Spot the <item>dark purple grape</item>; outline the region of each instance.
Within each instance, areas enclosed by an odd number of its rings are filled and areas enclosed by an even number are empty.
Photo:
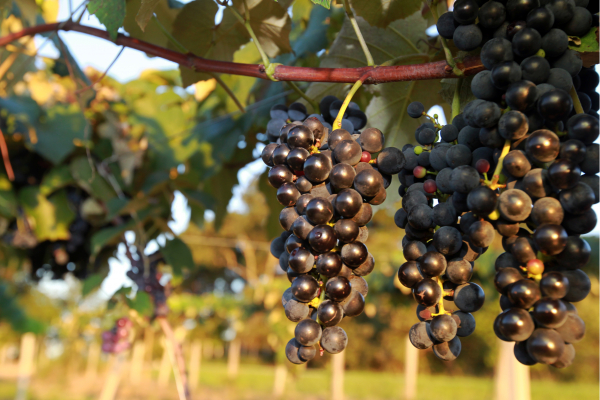
[[[545,273],[540,281],[540,288],[544,296],[548,297],[555,300],[563,298],[568,292],[569,288],[569,281],[562,273],[558,272],[548,272],[550,273]]]
[[[332,218],[334,213],[334,209],[330,201],[324,198],[320,197],[316,197],[311,200],[306,206],[305,213],[308,220],[311,224],[316,225],[325,224],[329,222]]]
[[[268,175],[268,180],[269,184],[275,188],[278,188],[285,183],[293,183],[293,174],[291,170],[287,166],[283,165],[277,165],[269,170]]]
[[[413,288],[415,284],[421,281],[424,277],[420,270],[419,265],[416,261],[408,261],[401,265],[398,271],[398,277],[401,284],[409,288]]]
[[[342,351],[346,348],[348,342],[348,338],[346,333],[341,327],[335,326],[330,327],[326,327],[323,331],[320,343],[322,348],[329,353],[334,354],[340,353]]]
[[[322,329],[320,325],[315,321],[309,318],[301,321],[296,325],[295,332],[295,338],[297,342],[303,346],[313,346],[318,343],[321,338],[322,333]]]
[[[344,140],[338,143],[333,151],[333,156],[335,160],[339,163],[345,163],[353,166],[359,163],[362,155],[362,148],[356,141],[351,139],[352,140]]]
[[[283,183],[277,190],[277,199],[279,203],[287,207],[294,206],[296,202],[301,196],[301,194],[293,183]]]
[[[551,183],[558,189],[569,189],[573,187],[578,183],[581,173],[579,166],[571,161],[567,160],[556,160],[548,169],[548,177]]]
[[[545,129],[534,131],[527,139],[525,144],[527,155],[542,163],[553,161],[559,155],[560,147],[560,142],[558,136],[552,131]]]
[[[332,168],[332,164],[330,158],[323,153],[316,153],[309,156],[304,164],[304,172],[305,176],[311,183],[315,184],[323,182],[329,177],[330,172]]]
[[[551,329],[537,328],[531,335],[527,342],[527,350],[531,357],[538,362],[546,364],[551,364],[557,361],[562,354],[565,346],[563,340],[557,332]]]
[[[413,286],[412,290],[413,296],[418,303],[424,306],[429,307],[437,304],[441,300],[442,292],[440,287],[437,282],[429,278],[424,278]]]
[[[307,127],[302,125],[297,125],[292,128],[288,133],[287,138],[287,142],[288,146],[292,149],[298,147],[309,149],[314,143],[314,135],[311,130]]]
[[[561,89],[555,89],[542,94],[538,101],[538,112],[547,120],[555,122],[565,120],[570,114],[573,108],[573,103],[569,93]]]
[[[341,258],[339,254],[335,252],[326,252],[328,253],[321,254],[317,257],[316,266],[318,273],[327,277],[334,277],[341,271],[342,267],[342,262]]]
[[[344,244],[341,250],[341,256],[342,262],[350,267],[357,267],[366,261],[369,254],[367,248],[363,243],[359,242],[350,243]]]
[[[514,307],[518,307],[527,310],[533,306],[541,297],[540,289],[538,285],[535,281],[528,279],[522,279],[510,285],[510,288],[507,294],[508,298]]]
[[[432,319],[429,325],[429,331],[431,336],[435,341],[440,342],[447,342],[451,340],[456,336],[457,330],[457,325],[455,320],[451,316],[446,314],[441,314],[443,315],[436,316]]]
[[[351,290],[351,286],[350,281],[346,278],[342,276],[338,276],[328,279],[326,286],[326,293],[329,298],[334,301],[338,302],[342,301],[350,295]]]
[[[305,303],[309,302],[316,297],[318,292],[319,288],[318,282],[312,276],[308,275],[299,275],[292,283],[292,293],[297,300]]]
[[[499,330],[504,337],[512,341],[523,341],[528,339],[534,331],[535,325],[528,311],[520,308],[510,308],[502,313],[499,322]]]
[[[566,321],[568,313],[565,304],[560,300],[546,298],[539,301],[534,307],[532,314],[533,318],[541,325],[548,328],[558,328]]]
[[[317,314],[320,321],[325,327],[337,325],[343,318],[344,314],[342,307],[337,303],[333,301],[329,300],[324,300],[319,306],[317,310]]]
[[[334,230],[331,226],[327,225],[316,225],[313,229],[308,236],[308,241],[313,250],[319,253],[326,253],[334,248],[337,242],[336,236]]]
[[[353,189],[342,189],[338,194],[335,203],[335,208],[339,215],[346,218],[351,218],[355,216],[361,208],[363,204],[361,195],[357,191]]]
[[[338,190],[352,187],[356,173],[355,169],[351,165],[343,163],[340,163],[333,166],[329,175],[329,179],[332,186],[333,187]]]
[[[365,302],[363,294],[355,290],[352,290],[350,295],[346,299],[340,303],[343,309],[345,316],[351,317],[355,317],[361,314],[364,310]]]
[[[496,274],[494,280],[494,285],[498,291],[502,294],[507,295],[511,285],[516,282],[521,280],[523,277],[517,268],[507,267],[499,270]]]

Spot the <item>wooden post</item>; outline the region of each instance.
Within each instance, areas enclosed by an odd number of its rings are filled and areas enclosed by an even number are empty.
[[[166,345],[163,344],[163,352],[160,364],[160,367],[158,377],[158,385],[162,387],[167,387],[169,380],[171,371],[171,367],[170,362],[168,351]]]
[[[404,400],[412,400],[416,399],[418,374],[419,358],[419,350],[414,347],[407,336],[405,343],[405,355],[404,376],[405,380],[404,384]]]
[[[133,350],[131,363],[130,376],[130,380],[132,384],[138,384],[143,380],[144,368],[145,343],[140,341],[136,341],[134,345]]]
[[[239,370],[240,357],[241,349],[241,340],[238,338],[236,338],[230,342],[228,353],[227,374],[230,379],[237,377]]]
[[[36,340],[34,333],[25,333],[21,338],[21,343],[19,356],[18,371],[17,394],[16,392],[15,400],[24,400],[27,398],[27,394],[29,383],[34,371],[35,348]]]
[[[202,350],[202,342],[199,340],[194,340],[191,345],[190,354],[189,368],[189,372],[190,388],[193,390],[197,389],[200,379],[201,368]]]
[[[514,342],[504,342],[499,340],[499,355],[494,374],[495,400],[502,400],[506,399],[517,400],[530,400],[530,374],[529,367],[518,362],[514,356]]]
[[[344,400],[344,380],[345,358],[345,354],[343,350],[342,352],[331,356],[332,360],[332,371],[331,392],[331,396],[332,400]]]
[[[88,348],[88,354],[85,375],[85,380],[95,380],[97,377],[98,368],[98,364],[100,359],[101,351],[101,345],[97,342],[91,342]]]
[[[9,346],[10,345],[6,344],[2,346],[0,350],[0,364],[3,365],[7,363],[8,361],[8,350]]]
[[[204,347],[204,358],[208,360],[213,359],[214,357],[214,343],[210,342],[205,342]]]
[[[144,351],[145,359],[151,367],[147,371],[146,377],[148,380],[152,380],[153,367],[153,361],[154,339],[154,332],[151,327],[146,327],[144,333]]]
[[[288,370],[285,364],[280,363],[276,365],[275,370],[273,393],[274,397],[281,397],[284,393]]]
[[[114,400],[118,389],[121,378],[122,365],[124,361],[124,354],[115,355],[111,353],[109,360],[109,368],[107,376],[99,398],[99,400]]]

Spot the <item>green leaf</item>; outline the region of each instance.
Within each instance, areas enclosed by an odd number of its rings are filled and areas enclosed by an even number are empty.
[[[40,193],[47,196],[58,189],[62,188],[75,182],[69,168],[69,166],[65,165],[61,165],[51,169],[42,179],[40,186]]]
[[[460,86],[459,96],[460,108],[461,112],[465,105],[469,102],[476,99],[471,90],[471,83],[474,77],[473,76],[462,78],[461,87]],[[440,93],[444,100],[447,104],[451,105],[453,100],[456,84],[459,78],[447,78],[440,81],[442,89]],[[447,115],[448,123],[451,116]]]
[[[585,36],[581,37],[581,45],[576,45],[570,40],[569,48],[578,52],[599,52],[598,33],[598,27],[593,27]],[[597,56],[596,59],[597,62]]]
[[[196,267],[190,250],[186,243],[184,243],[180,238],[174,238],[174,239],[167,241],[164,247],[160,250],[165,259],[166,263],[171,266],[174,274],[181,276],[183,270],[186,269],[190,271]]]
[[[120,237],[125,231],[134,229],[137,220],[131,219],[127,223],[115,226],[104,228],[98,231],[93,234],[90,241],[92,254],[94,255],[98,254],[103,247],[109,244],[114,244],[119,242]],[[156,213],[156,209],[145,209],[137,213],[138,221],[143,223],[145,219]]]
[[[267,180],[268,172],[267,171],[259,176],[258,187],[261,193],[263,194],[268,205],[269,214],[264,222],[269,240],[276,237],[281,233],[281,227],[279,221],[279,214],[282,207],[278,201],[276,195],[277,190],[270,185]]]
[[[5,175],[0,175],[0,215],[9,218],[17,216],[17,211],[18,205],[16,196],[11,183]]]
[[[315,4],[320,5],[326,8],[326,9],[330,9],[331,1],[332,0],[310,0]]]
[[[71,174],[79,186],[88,192],[88,193],[96,198],[106,202],[117,195],[111,185],[100,175],[98,171],[92,171],[89,161],[84,155],[73,160],[69,166]]]
[[[133,37],[166,48],[169,42],[168,39],[160,29],[156,23],[152,22],[147,23],[143,29],[138,21],[139,14],[146,3],[154,3],[154,0],[128,0],[126,6],[126,14],[123,26],[126,31]],[[168,0],[158,0],[154,6],[153,10],[161,24],[171,33],[173,29],[173,23],[180,10],[170,5]]]
[[[90,14],[95,14],[99,21],[105,26],[110,37],[114,42],[118,34],[118,30],[123,24],[126,12],[126,0],[90,0],[87,6],[87,8]]]
[[[350,2],[355,14],[365,19],[371,26],[375,26],[385,28],[392,22],[397,20],[406,18],[422,8],[423,0],[352,0]]]
[[[66,195],[66,191],[62,190],[47,198],[40,193],[39,187],[33,186],[24,187],[17,195],[26,215],[33,220],[32,227],[34,233],[39,241],[51,240],[49,241],[66,240],[70,239],[69,225],[74,219],[76,215],[71,209]]]
[[[197,56],[223,61],[233,61],[234,53],[243,45],[249,42],[251,38],[244,25],[239,21],[231,7],[224,9],[222,21],[214,27],[214,17],[218,8],[212,0],[195,0],[185,5],[174,22],[173,36],[185,47]],[[281,53],[290,52],[289,34],[291,29],[291,20],[285,8],[271,0],[247,0],[250,13],[250,24],[262,47],[269,57],[274,57]],[[186,87],[200,80],[210,79],[211,75],[204,73],[197,73],[185,67],[180,67],[183,83]],[[234,6],[240,15],[244,15],[244,7],[242,1],[234,0]],[[175,47],[170,43],[171,48]]]
[[[151,298],[149,294],[143,291],[138,290],[134,299],[126,298],[127,304],[128,302],[129,307],[137,311],[140,315],[148,317],[152,316],[154,310],[154,306]]]
[[[149,21],[152,17],[155,9],[158,4],[161,0],[142,0],[140,8],[136,16],[136,21],[142,30],[144,31]]]
[[[107,275],[108,271],[105,273],[99,273],[93,274],[89,276],[83,281],[82,288],[82,296],[86,296],[94,290],[101,286],[102,282],[103,282]]]

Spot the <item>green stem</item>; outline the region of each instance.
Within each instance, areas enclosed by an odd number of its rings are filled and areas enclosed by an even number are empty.
[[[583,114],[584,112],[579,97],[573,85],[570,90],[570,94],[573,102],[574,108],[577,114]]]
[[[503,167],[503,161],[510,150],[511,144],[511,140],[507,138],[504,145],[496,167],[493,174],[492,180],[488,186],[493,190],[498,189],[498,182],[500,179],[501,172]]]
[[[358,40],[365,55],[367,62],[367,66],[375,66],[375,63],[362,34],[359,27],[353,12],[349,4],[349,0],[342,0],[344,5],[345,11],[350,21],[357,36]]]
[[[458,76],[462,76],[463,72],[457,67],[455,62],[451,51],[445,38],[438,36],[439,39],[442,45],[444,52],[447,64],[451,67],[454,74]],[[436,23],[439,18],[437,11],[436,6],[436,0],[433,0],[430,5],[427,0],[423,0],[430,10]]]
[[[452,102],[452,116],[450,122],[451,123],[454,119],[460,112],[460,91],[462,83],[463,78],[458,78],[457,80],[455,89]]]
[[[287,81],[286,83],[300,96],[304,99],[312,106],[315,113],[320,113],[320,111],[318,103],[305,94],[295,83],[291,81]]]
[[[250,24],[249,13],[248,7],[244,1],[245,13],[246,18],[243,17],[234,7],[230,7],[230,8],[236,17],[245,27],[252,39],[262,59],[265,68],[268,68],[270,64],[269,58],[258,40],[253,29]]]
[[[362,86],[364,79],[358,79],[352,87],[345,99],[332,126],[333,130],[341,129],[341,124],[343,116],[353,96],[358,90]]]

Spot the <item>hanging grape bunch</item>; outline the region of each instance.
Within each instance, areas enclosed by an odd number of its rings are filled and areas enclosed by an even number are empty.
[[[591,204],[598,203],[598,133],[598,96],[595,92],[599,79],[595,70],[583,68],[580,54],[568,48],[569,36],[584,36],[592,26],[592,13],[571,0],[538,1],[534,0],[500,2],[490,1],[479,7],[475,0],[458,0],[453,11],[440,16],[437,26],[440,36],[452,40],[460,50],[473,50],[482,45],[481,60],[487,70],[478,73],[472,81],[471,89],[477,100],[472,101],[443,128],[433,116],[416,130],[415,137],[420,146],[406,145],[403,150],[406,162],[400,174],[402,205],[395,218],[398,226],[406,230],[403,246],[406,263],[400,267],[399,278],[404,285],[413,289],[421,322],[411,327],[410,340],[418,349],[433,347],[435,355],[444,360],[456,359],[461,348],[458,338],[472,333],[476,323],[470,313],[483,305],[483,293],[477,285],[468,282],[475,259],[491,244],[496,230],[501,235],[505,252],[496,261],[495,287],[501,293],[500,304],[503,311],[495,320],[494,329],[500,340],[515,341],[515,357],[523,364],[545,363],[560,368],[571,364],[575,356],[574,344],[584,336],[585,326],[572,303],[583,300],[590,291],[590,280],[582,269],[590,259],[590,246],[580,235],[590,233],[598,221]],[[408,114],[417,119],[425,114],[421,103],[412,103],[408,108]],[[443,308],[443,299],[452,300],[459,310],[451,314]]]
[[[307,115],[306,109],[301,103],[292,103],[289,108],[279,105],[273,107],[267,133],[271,142],[263,150],[261,158],[271,168],[268,174],[268,182],[277,189],[277,199],[285,208],[281,211],[279,219],[284,232],[271,243],[271,251],[287,275],[292,286],[283,293],[282,302],[288,319],[296,323],[295,336],[286,345],[286,354],[291,363],[300,364],[314,358],[318,348],[334,354],[346,349],[348,339],[346,332],[338,325],[344,317],[353,317],[363,313],[368,287],[364,277],[374,269],[375,261],[365,245],[368,235],[367,224],[373,216],[372,206],[382,204],[386,198],[386,190],[391,180],[391,175],[399,172],[404,162],[401,152],[394,148],[384,148],[384,135],[376,128],[363,129],[367,122],[366,115],[352,102],[346,110],[343,102],[332,96],[327,96],[320,103],[321,115]],[[341,129],[331,130],[338,113],[342,113]]]
[[[124,317],[117,320],[114,327],[110,330],[102,332],[102,351],[106,353],[120,353],[130,348],[131,344],[129,340],[130,335],[133,324],[129,318]]]

